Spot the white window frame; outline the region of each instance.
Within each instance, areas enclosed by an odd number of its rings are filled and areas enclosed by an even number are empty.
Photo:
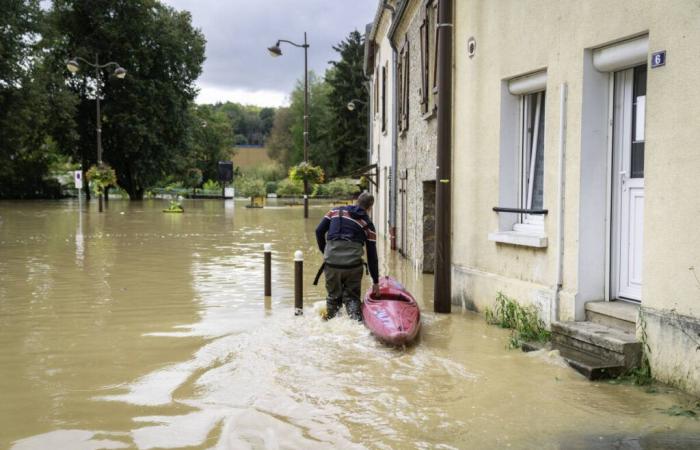
[[[526,209],[532,209],[532,203],[534,195],[534,184],[538,151],[544,152],[544,136],[542,136],[542,148],[536,146],[539,140],[540,124],[544,119],[544,103],[546,99],[546,90],[536,92],[526,93],[520,96],[519,140],[519,159],[518,163],[519,183],[519,208]],[[535,232],[544,233],[544,216],[535,214],[520,214],[519,220],[514,226],[514,231]],[[532,109],[531,101],[536,101],[534,119],[530,117]],[[532,121],[532,128],[527,127]]]

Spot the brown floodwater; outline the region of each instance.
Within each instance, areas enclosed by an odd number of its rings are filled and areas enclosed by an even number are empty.
[[[321,260],[313,231],[329,204],[313,204],[306,222],[300,208],[274,203],[264,209],[245,209],[246,202],[209,200],[184,201],[184,215],[161,213],[167,202],[160,200],[134,202],[111,200],[104,214],[76,201],[46,202],[0,202],[0,448],[28,449],[177,448],[247,449],[474,448],[698,448],[700,422],[692,417],[669,415],[694,402],[679,392],[659,386],[652,394],[639,387],[586,381],[549,352],[528,354],[507,349],[509,332],[486,324],[481,316],[455,307],[451,315],[432,314],[432,276],[416,272],[403,260],[380,244],[380,272],[397,276],[422,303],[423,327],[419,344],[408,348],[388,348],[376,341],[365,328],[343,317],[324,323],[317,312],[325,291],[310,284]],[[305,256],[305,316],[293,316],[293,251],[302,250]],[[263,297],[263,246],[267,241],[273,245],[272,298]]]

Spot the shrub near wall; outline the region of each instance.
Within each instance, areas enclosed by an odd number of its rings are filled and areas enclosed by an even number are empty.
[[[288,178],[286,178],[278,183],[277,190],[276,194],[280,197],[297,197],[303,195],[303,186],[302,182],[298,181],[294,181]]]

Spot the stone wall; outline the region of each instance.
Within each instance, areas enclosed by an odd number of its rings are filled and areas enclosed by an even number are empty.
[[[420,95],[421,79],[420,56],[420,27],[421,23],[419,1],[414,1],[408,8],[402,20],[403,24],[394,38],[398,48],[408,39],[410,64],[409,71],[409,128],[399,134],[398,143],[397,171],[399,179],[404,178],[405,204],[402,204],[400,192],[397,204],[397,245],[402,254],[412,261],[413,265],[420,270],[427,268],[432,271],[432,258],[424,262],[424,182],[436,180],[436,147],[437,143],[436,124],[436,116],[433,112],[425,116],[421,115]],[[434,198],[430,198],[426,204],[434,206]]]

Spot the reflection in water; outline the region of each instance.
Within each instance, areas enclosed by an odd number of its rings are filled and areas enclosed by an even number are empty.
[[[323,288],[309,285],[320,261],[312,231],[328,205],[311,208],[312,219],[304,222],[298,208],[245,209],[242,202],[186,201],[184,215],[161,214],[159,201],[136,203],[112,201],[103,216],[90,209],[83,218],[72,203],[0,203],[0,396],[0,446],[21,449],[174,448],[187,447],[229,449],[250,448],[557,448],[606,436],[642,440],[661,430],[696,434],[699,425],[692,419],[666,416],[658,412],[683,399],[674,392],[649,395],[633,387],[588,382],[571,372],[554,353],[527,354],[506,350],[507,332],[484,324],[481,318],[465,311],[446,316],[431,314],[432,276],[422,275],[383,248],[382,272],[395,275],[423,302],[424,324],[418,345],[394,350],[378,343],[365,328],[343,317],[324,323],[311,305],[324,299]],[[293,252],[299,248],[305,253],[306,316],[293,317]],[[273,296],[263,297],[262,242],[273,242]]]

